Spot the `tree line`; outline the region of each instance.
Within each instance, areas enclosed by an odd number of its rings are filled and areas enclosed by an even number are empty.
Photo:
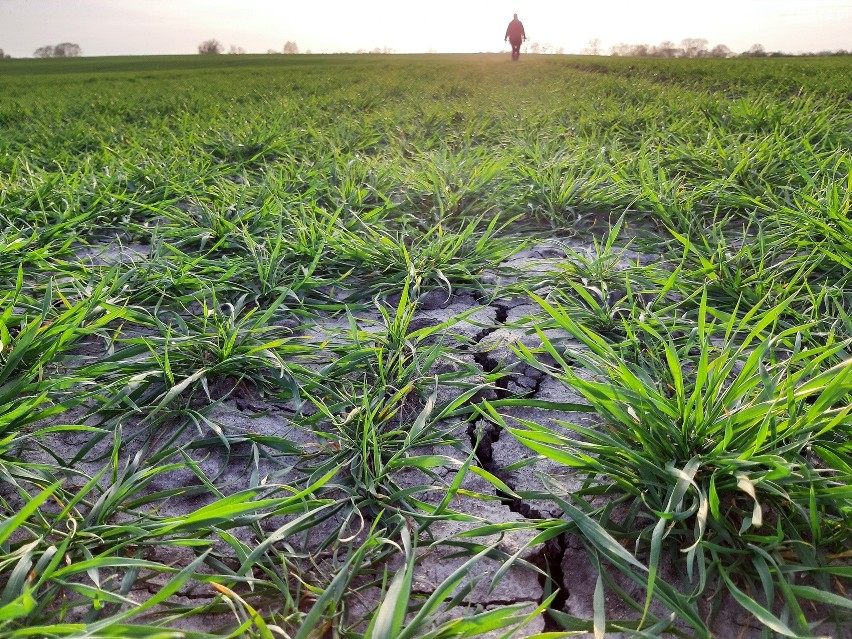
[[[671,41],[666,40],[657,45],[617,43],[609,48],[608,55],[619,57],[697,58],[761,57],[774,57],[798,55],[806,56],[849,55],[848,51],[842,49],[834,51],[827,50],[797,54],[776,51],[768,52],[762,44],[757,43],[751,46],[748,50],[738,53],[723,44],[718,44],[710,48],[708,39],[702,38],[685,38],[678,45]],[[580,52],[584,55],[606,55],[602,47],[600,39],[595,38],[590,40],[588,46]]]
[[[224,53],[225,49],[223,44],[216,39],[209,39],[198,45],[198,53],[202,55],[216,55]],[[287,41],[280,52],[271,48],[267,50],[267,54],[276,54],[280,53],[287,54],[299,54],[299,48],[295,41]],[[241,47],[231,45],[227,54],[243,54],[247,52]]]
[[[748,50],[738,53],[723,44],[717,44],[710,48],[708,40],[703,38],[685,38],[678,44],[667,40],[655,45],[618,43],[605,50],[599,38],[593,38],[580,53],[584,55],[607,55],[619,57],[699,58],[760,57],[773,57],[799,55],[812,56],[850,55],[850,51],[842,49],[795,54],[778,51],[768,51],[759,43],[752,45]],[[78,43],[64,42],[56,45],[46,45],[36,49],[32,57],[39,58],[53,58],[78,57],[82,55],[82,49]],[[213,55],[226,53],[224,45],[216,39],[209,39],[198,45],[198,53],[204,55]],[[565,49],[535,42],[526,45],[526,52],[536,54],[563,54]],[[287,41],[280,51],[272,49],[267,50],[267,54],[297,54],[301,52],[296,42]],[[393,48],[383,47],[370,50],[360,49],[356,53],[374,53],[391,54],[396,52]],[[246,54],[245,49],[231,44],[227,54]],[[6,54],[0,47],[0,59],[9,59],[12,55]]]
[[[82,48],[76,43],[65,42],[55,45],[48,45],[40,47],[33,52],[33,57],[38,58],[80,57],[82,54]],[[0,60],[5,59],[11,59],[11,55],[6,53],[0,47]]]
[[[65,42],[55,45],[48,45],[37,48],[33,55],[37,58],[51,58],[80,57],[82,54],[82,49],[78,44],[69,42]]]

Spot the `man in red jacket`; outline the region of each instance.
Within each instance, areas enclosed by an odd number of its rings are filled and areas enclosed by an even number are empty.
[[[526,38],[526,37],[523,25],[518,19],[517,14],[514,14],[513,20],[509,23],[504,40],[504,41],[508,40],[510,42],[512,49],[512,61],[518,61],[520,54],[520,48],[521,44]]]

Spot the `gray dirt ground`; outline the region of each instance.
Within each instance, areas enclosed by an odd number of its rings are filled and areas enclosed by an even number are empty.
[[[518,342],[532,349],[540,344],[529,319],[540,313],[538,305],[527,296],[501,297],[483,302],[466,293],[448,296],[440,290],[423,296],[413,322],[416,327],[431,326],[474,311],[448,331],[445,340],[460,351],[456,359],[438,362],[438,369],[468,371],[472,379],[498,369],[508,373],[489,396],[496,398],[521,395],[556,402],[583,402],[577,393],[558,380],[522,363],[511,347]],[[564,611],[590,620],[592,616],[592,598],[597,574],[576,538],[566,536],[543,547],[528,548],[520,555],[528,564],[516,563],[492,590],[489,577],[501,567],[497,561],[487,559],[477,572],[481,580],[464,601],[484,609],[498,605],[526,603],[531,611],[544,597],[542,569],[548,565],[564,591],[558,602]],[[472,423],[458,420],[454,426],[467,444],[459,449],[448,447],[434,451],[462,462],[475,446],[475,463],[498,477],[517,493],[532,493],[542,489],[542,473],[555,475],[569,491],[581,482],[554,463],[538,459],[500,427],[482,420]],[[290,407],[232,396],[210,411],[207,417],[225,432],[277,435],[306,450],[324,445],[317,436],[293,423]],[[261,477],[283,481],[293,469],[279,459],[263,458],[253,465],[247,446],[234,446],[229,454],[221,447],[188,450],[208,477],[216,477],[224,492],[240,490],[254,471]],[[461,496],[451,507],[493,523],[530,521],[542,517],[560,517],[561,511],[556,504],[542,500],[511,500],[474,474],[466,476],[464,488],[489,496],[489,501]],[[518,280],[549,272],[565,259],[564,246],[580,252],[590,247],[586,239],[571,238],[565,242],[540,243],[519,253],[506,265],[516,269]],[[426,594],[463,562],[440,544],[424,545],[413,590]],[[509,407],[502,411],[509,426],[521,419],[553,424],[553,420],[594,424],[595,414]],[[102,263],[144,259],[147,246],[108,246],[101,250],[89,250],[82,258]],[[751,637],[758,632],[743,615],[723,615],[716,629],[719,637]],[[310,336],[317,339],[345,339],[350,323],[338,315],[307,329]],[[196,477],[186,468],[158,477],[144,489],[151,492],[194,483]],[[159,511],[165,515],[180,515],[204,505],[209,498],[190,495],[171,499]],[[112,442],[103,441],[77,467],[89,475],[103,466]],[[447,540],[473,525],[454,520],[433,524],[431,533],[435,541]],[[510,533],[500,541],[500,548],[511,555],[523,547],[536,533],[528,530]],[[380,313],[368,310],[354,314],[361,331],[376,331],[382,326]],[[77,449],[82,443],[79,435],[58,433],[48,447],[58,451]],[[556,628],[539,616],[514,636],[525,637]],[[615,597],[606,598],[609,617],[635,616]],[[175,445],[188,445],[211,432],[189,429],[179,435]],[[192,621],[193,629],[214,630],[229,620],[216,615],[205,622]],[[34,448],[27,453],[32,461],[50,463],[50,455],[44,448]],[[196,602],[213,593],[195,588],[179,594]],[[448,486],[458,467],[449,466],[438,471]],[[513,277],[485,275],[495,286],[510,283]],[[139,445],[131,441],[122,457],[132,459]],[[630,252],[626,257],[646,263],[654,257]],[[455,390],[439,388],[439,400],[451,397]],[[530,464],[506,471],[506,467],[528,458]],[[175,556],[160,558],[181,565],[187,558]],[[368,596],[358,604],[365,609],[375,604]],[[156,580],[138,587],[151,592],[157,585]],[[549,338],[565,339],[558,331],[549,331]],[[124,424],[124,433],[133,433],[134,424]],[[66,424],[77,416],[67,413],[62,419]],[[422,479],[411,476],[408,480],[415,484]],[[251,535],[245,530],[246,541],[251,543]],[[328,522],[329,531],[339,522]]]

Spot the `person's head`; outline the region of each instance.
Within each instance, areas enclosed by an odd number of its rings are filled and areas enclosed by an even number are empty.
[[[516,21],[518,18],[518,16],[516,12],[514,15],[513,13],[513,17]]]

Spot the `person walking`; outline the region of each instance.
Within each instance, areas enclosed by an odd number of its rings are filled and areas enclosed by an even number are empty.
[[[512,48],[512,60],[515,61],[519,60],[521,43],[526,39],[525,31],[522,22],[518,20],[517,14],[514,14],[513,19],[509,24],[506,31],[504,41],[509,41]]]

